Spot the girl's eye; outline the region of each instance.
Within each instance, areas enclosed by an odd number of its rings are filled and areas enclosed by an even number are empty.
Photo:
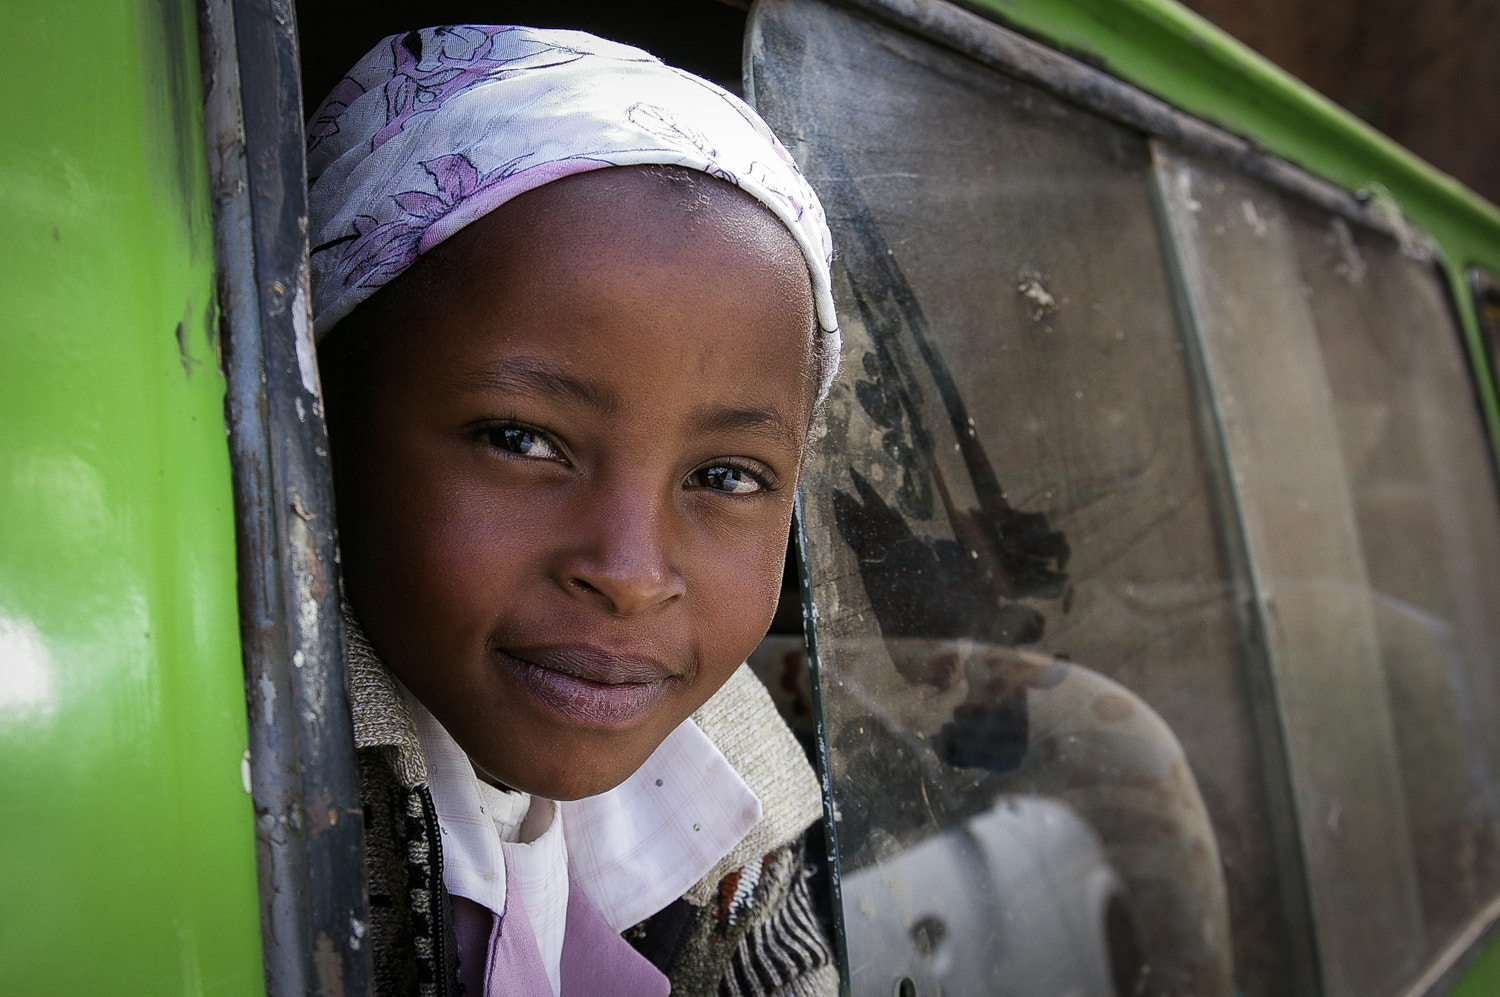
[[[766,490],[766,484],[753,473],[745,469],[729,465],[715,465],[697,471],[688,479],[692,485],[735,495],[748,495]]]
[[[543,460],[557,460],[562,458],[561,451],[548,437],[538,431],[521,426],[511,425],[493,426],[484,431],[489,444],[496,449],[522,456]]]

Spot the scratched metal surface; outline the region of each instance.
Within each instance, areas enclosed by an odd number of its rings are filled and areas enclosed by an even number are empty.
[[[266,986],[269,995],[366,993],[371,971],[363,861],[363,818],[354,766],[353,737],[345,680],[331,474],[312,332],[308,288],[304,146],[295,19],[291,0],[213,0],[201,19],[210,86],[206,105],[228,387],[227,415],[238,530],[240,600]]]

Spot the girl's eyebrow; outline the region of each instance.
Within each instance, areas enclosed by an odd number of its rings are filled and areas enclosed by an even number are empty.
[[[544,358],[523,356],[507,358],[498,364],[471,367],[460,373],[461,388],[503,396],[521,394],[549,398],[569,398],[605,416],[616,416],[624,408],[618,394],[609,388],[574,376],[562,366]],[[747,431],[781,441],[799,444],[805,434],[774,405],[762,407],[725,406],[704,406],[691,415],[692,430],[701,435],[739,431]]]
[[[785,415],[775,405],[762,408],[708,407],[693,414],[692,426],[698,433],[706,435],[718,432],[749,431],[785,442],[800,443],[803,435]]]
[[[533,357],[511,357],[497,365],[470,368],[462,373],[461,383],[465,388],[501,395],[524,394],[536,396],[570,398],[606,416],[617,415],[622,405],[617,395],[609,388],[582,380],[566,372],[562,367],[544,359]]]

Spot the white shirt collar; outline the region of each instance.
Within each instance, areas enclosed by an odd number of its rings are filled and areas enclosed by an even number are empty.
[[[428,770],[429,788],[440,827],[444,884],[451,894],[463,896],[499,914],[505,911],[506,886],[505,865],[499,832],[480,795],[480,784],[465,753],[433,716],[403,685],[403,690]]]
[[[639,769],[616,788],[598,796],[558,804],[569,874],[614,930],[621,931],[647,918],[682,896],[745,836],[761,817],[761,803],[715,746],[690,718],[677,727]],[[496,825],[482,804],[478,780],[466,755],[436,719],[404,688],[428,769],[431,793],[442,835],[444,881],[449,892],[472,900],[499,914],[505,911],[505,859]]]
[[[611,926],[620,931],[645,919],[681,897],[739,843],[762,816],[762,804],[718,749],[690,718],[677,727],[635,773],[610,792],[560,805],[572,877]]]

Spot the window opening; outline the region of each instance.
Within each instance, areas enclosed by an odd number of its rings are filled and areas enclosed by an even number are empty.
[[[337,83],[342,74],[382,38],[403,31],[443,24],[485,23],[582,30],[645,49],[673,65],[679,66],[737,93],[741,90],[740,56],[747,6],[715,0],[662,0],[645,7],[602,0],[488,0],[427,0],[418,4],[407,0],[302,0],[297,4],[299,33],[302,44],[302,75],[306,107],[311,111]]]

